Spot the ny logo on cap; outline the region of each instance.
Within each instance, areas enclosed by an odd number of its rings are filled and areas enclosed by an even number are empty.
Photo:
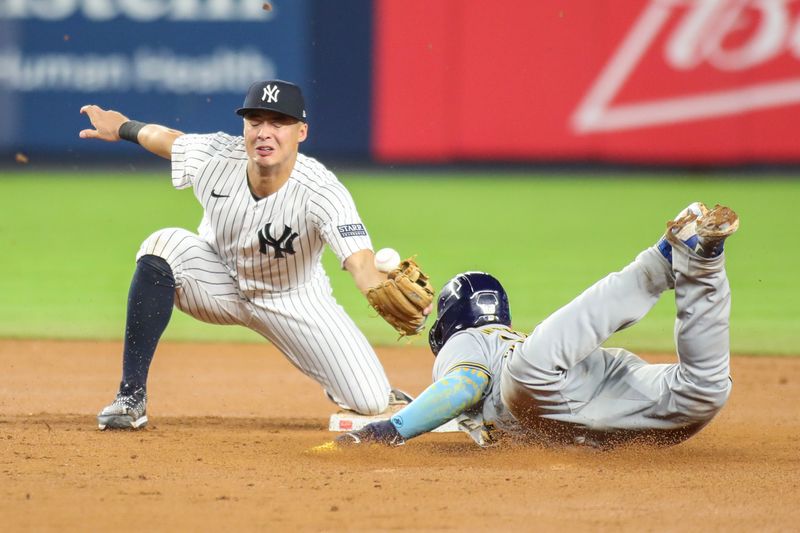
[[[277,102],[278,98],[279,90],[278,86],[272,85],[266,85],[263,89],[262,101],[266,101],[268,103]]]

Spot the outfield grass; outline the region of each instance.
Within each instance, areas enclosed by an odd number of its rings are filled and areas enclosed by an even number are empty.
[[[438,287],[459,271],[477,269],[491,272],[504,282],[510,295],[514,326],[530,331],[536,323],[606,273],[620,268],[661,235],[665,221],[693,200],[726,203],[738,210],[743,224],[728,246],[728,271],[733,292],[732,345],[734,353],[800,353],[800,307],[797,296],[798,224],[792,213],[800,200],[800,181],[774,176],[711,178],[666,175],[614,178],[585,175],[476,174],[339,172],[340,177],[353,194],[376,248],[392,246],[404,254],[416,254]],[[190,190],[173,191],[166,171],[160,174],[72,174],[0,173],[0,191],[4,204],[0,234],[4,256],[0,268],[0,333],[2,337],[119,339],[124,329],[124,309],[135,254],[141,241],[156,228],[175,226],[195,229],[202,213]],[[375,316],[346,273],[339,270],[331,252],[323,257],[338,299],[375,344],[393,344],[396,336],[391,328]],[[622,345],[637,350],[672,350],[674,303],[669,293],[639,325],[610,339],[607,345]],[[243,328],[211,326],[194,321],[177,311],[164,338],[176,340],[228,340],[257,341],[261,338]]]

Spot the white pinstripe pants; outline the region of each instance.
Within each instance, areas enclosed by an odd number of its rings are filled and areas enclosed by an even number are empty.
[[[333,297],[328,278],[323,275],[297,289],[276,293],[261,293],[254,296],[242,294],[226,266],[208,243],[195,234],[181,228],[168,228],[157,231],[145,240],[137,255],[137,259],[146,253],[162,257],[171,266],[176,282],[176,307],[196,319],[213,324],[245,326],[257,332],[270,341],[302,372],[318,382],[339,406],[364,414],[379,414],[387,409],[390,386],[382,365],[364,335]]]

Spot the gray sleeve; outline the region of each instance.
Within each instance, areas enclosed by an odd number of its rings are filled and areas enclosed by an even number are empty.
[[[456,334],[447,341],[437,356],[433,369],[433,381],[436,381],[457,367],[471,367],[480,369],[487,373],[491,381],[492,377],[490,363],[485,344],[471,329]]]

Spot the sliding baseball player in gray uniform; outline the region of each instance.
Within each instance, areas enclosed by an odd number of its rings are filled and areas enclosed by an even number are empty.
[[[306,139],[308,129],[304,99],[298,86],[279,80],[253,83],[238,114],[243,117],[243,137],[219,133],[204,135],[187,134],[161,126],[132,121],[119,113],[94,106],[83,107],[94,128],[81,131],[81,137],[131,141],[172,162],[172,184],[179,190],[190,186],[205,211],[197,234],[180,228],[159,229],[144,241],[137,255],[137,265],[129,295],[122,378],[117,399],[98,414],[99,428],[142,428],[146,423],[146,383],[148,370],[159,339],[167,325],[173,306],[205,323],[246,326],[270,340],[300,370],[321,384],[329,397],[340,407],[371,416],[385,411],[390,400],[390,385],[378,358],[359,329],[336,302],[320,259],[327,243],[363,293],[387,279],[374,265],[371,241],[348,191],[322,163],[298,153],[299,143]]]
[[[501,430],[546,444],[584,444],[603,448],[630,442],[669,445],[684,441],[705,426],[724,405],[732,389],[729,374],[729,326],[730,292],[725,270],[724,239],[738,229],[738,217],[730,208],[718,206],[709,212],[702,204],[694,203],[669,222],[666,234],[658,244],[643,251],[625,268],[602,279],[539,324],[529,336],[512,330],[507,294],[496,279],[479,271],[459,274],[444,287],[438,299],[438,318],[430,332],[430,345],[436,358],[432,385],[390,419],[338,437],[337,444],[349,445],[373,442],[398,445],[455,417],[480,445],[491,444],[493,430]],[[675,335],[678,362],[671,364],[649,364],[625,349],[601,347],[613,333],[637,323],[668,290],[674,289],[677,312]]]

